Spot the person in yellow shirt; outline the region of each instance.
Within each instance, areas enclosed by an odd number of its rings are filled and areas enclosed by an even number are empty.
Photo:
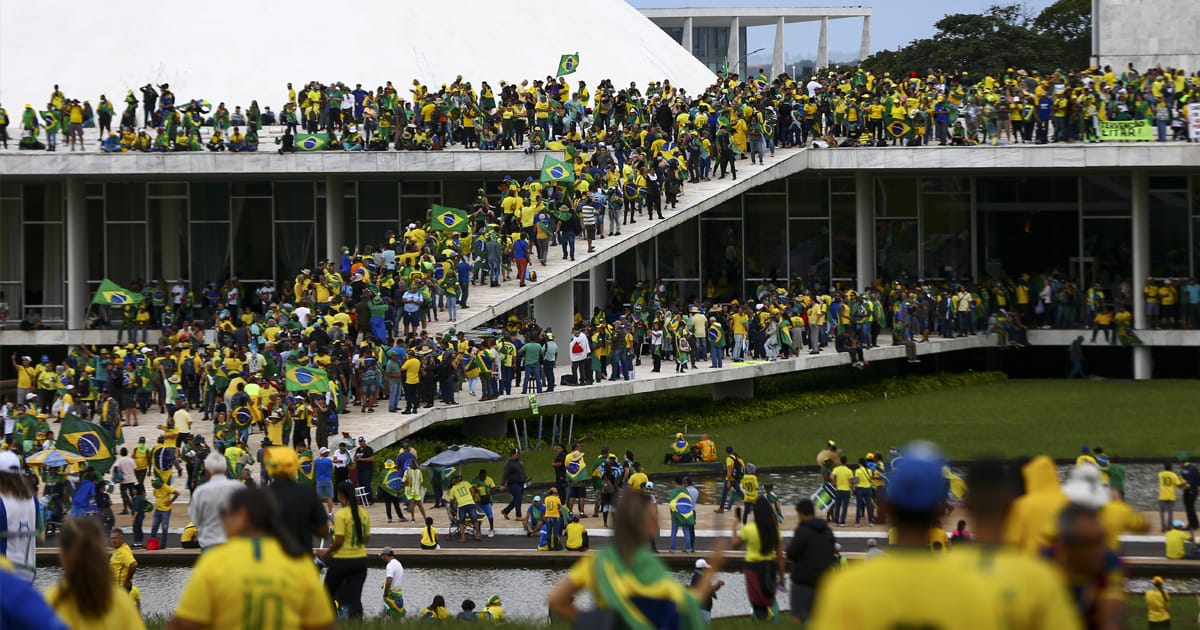
[[[1145,592],[1144,599],[1147,616],[1147,628],[1151,630],[1169,630],[1171,615],[1171,597],[1164,589],[1164,579],[1160,576],[1153,576],[1152,581],[1152,587]]]
[[[578,514],[574,514],[565,528],[564,537],[564,543],[566,550],[571,551],[584,552],[588,550],[589,546],[589,538],[587,530],[580,522]]]
[[[278,521],[270,499],[265,490],[249,488],[233,493],[221,518],[229,540],[205,552],[195,566],[183,591],[169,627],[190,630],[202,628],[270,627],[330,630],[334,628],[334,612],[329,596],[322,587],[318,573],[309,551],[288,535]],[[365,554],[362,561],[365,579]]]
[[[1000,609],[1009,630],[1029,630],[1059,628],[1066,630],[1082,630],[1081,620],[1074,607],[1063,576],[1043,559],[1022,554],[1016,549],[1003,545],[1005,519],[1015,497],[1011,489],[1010,474],[1005,464],[991,459],[974,463],[969,467],[967,476],[970,493],[965,497],[974,525],[974,536],[971,544],[956,546],[949,558],[965,569],[984,576],[993,587],[995,596],[1000,598]]]
[[[1006,627],[996,586],[978,571],[963,567],[952,554],[930,554],[927,543],[928,531],[944,512],[946,492],[942,473],[943,459],[931,444],[911,444],[905,448],[903,464],[895,468],[890,477],[887,507],[889,516],[896,525],[897,548],[889,549],[888,553],[829,574],[821,582],[808,629],[815,630],[906,628],[971,628],[975,630],[998,630]],[[863,585],[888,584],[887,588],[872,592],[865,606]]]
[[[1165,557],[1172,560],[1189,559],[1197,559],[1193,557],[1188,558],[1188,554],[1187,543],[1191,542],[1194,543],[1194,539],[1191,534],[1186,528],[1186,524],[1182,521],[1177,520],[1172,523],[1173,527],[1169,531],[1165,532]]]
[[[749,351],[748,340],[749,316],[745,306],[739,308],[730,318],[733,337],[732,359],[735,363],[744,360]],[[734,307],[738,303],[734,301]]]
[[[857,466],[854,470],[854,495],[856,503],[856,512],[855,527],[861,527],[861,521],[865,511],[869,527],[875,524],[875,512],[874,499],[872,495],[872,471],[868,467],[866,458],[860,458]]]
[[[465,535],[468,524],[472,524],[474,528],[474,536],[476,541],[481,541],[479,520],[476,510],[477,488],[469,481],[463,480],[461,476],[456,474],[451,480],[450,496],[453,509],[457,515],[459,524],[459,542],[465,542]]]
[[[1174,507],[1177,496],[1177,488],[1185,488],[1187,484],[1173,471],[1171,462],[1165,462],[1163,470],[1158,473],[1157,478],[1159,491],[1158,500],[1161,532],[1168,532],[1173,522]]]
[[[401,366],[401,370],[404,375],[404,388],[406,406],[402,414],[408,414],[416,413],[419,409],[419,391],[421,362],[415,355],[415,353],[410,353],[407,358]]]
[[[845,526],[850,500],[852,496],[854,487],[854,472],[847,466],[848,458],[843,455],[840,459],[840,465],[835,467],[831,472],[832,479],[835,489],[835,502],[829,519],[834,525]]]
[[[328,595],[339,605],[339,610],[352,618],[361,618],[363,613],[361,601],[362,590],[367,574],[367,558],[366,545],[370,537],[370,519],[367,510],[358,504],[353,485],[348,480],[338,485],[337,490],[338,500],[342,507],[333,516],[333,540],[328,548],[319,552],[328,570],[325,577],[324,585]]]
[[[739,483],[739,487],[744,501],[744,508],[742,512],[741,518],[743,525],[747,523],[760,494],[759,490],[760,486],[756,472],[756,467],[750,463],[745,464],[745,471]]]
[[[46,600],[68,627],[80,629],[97,628],[127,628],[135,630],[145,627],[136,605],[127,591],[127,580],[117,584],[105,565],[103,533],[96,519],[72,519],[63,523],[60,531],[59,552],[63,573],[62,580],[47,591]],[[128,552],[127,544],[123,549]]]

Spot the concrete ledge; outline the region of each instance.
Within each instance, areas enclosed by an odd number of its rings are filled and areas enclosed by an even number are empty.
[[[1091,342],[1091,331],[1080,329],[1069,329],[1065,330],[1030,330],[1028,335],[1031,346],[1068,346],[1079,336],[1083,335],[1086,348],[1105,347],[1103,332],[1098,337],[1095,343]],[[1177,347],[1200,346],[1200,330],[1139,330],[1135,332],[1143,342],[1145,346],[1154,347]],[[1120,348],[1120,345],[1113,345],[1114,348]]]
[[[0,172],[9,177],[61,177],[68,176],[161,179],[177,179],[181,176],[229,176],[276,177],[282,175],[318,177],[328,174],[345,174],[360,175],[410,173],[414,174],[451,173],[471,174],[491,172],[509,174],[540,171],[544,154],[563,160],[562,151],[542,151],[527,155],[522,151],[486,151],[466,150],[355,152],[329,151],[287,154],[276,154],[273,145],[263,144],[260,153],[216,153],[210,152],[105,154],[95,151],[77,153],[41,152],[0,153]]]

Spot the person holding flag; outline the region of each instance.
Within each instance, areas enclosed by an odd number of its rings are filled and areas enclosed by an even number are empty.
[[[671,517],[671,533],[669,550],[673,553],[676,549],[675,543],[677,531],[681,529],[683,533],[684,551],[691,554],[694,549],[696,514],[694,501],[684,485],[683,477],[676,477],[674,485],[670,491],[668,501]]]

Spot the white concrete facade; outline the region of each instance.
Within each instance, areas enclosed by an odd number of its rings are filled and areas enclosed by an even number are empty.
[[[1109,65],[1119,74],[1131,63],[1140,71],[1156,66],[1182,68],[1190,73],[1200,69],[1200,46],[1197,42],[1197,31],[1200,24],[1200,6],[1193,0],[1092,0],[1093,38],[1093,61],[1099,66]]]

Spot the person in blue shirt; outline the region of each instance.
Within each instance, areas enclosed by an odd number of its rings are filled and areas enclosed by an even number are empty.
[[[1048,140],[1048,134],[1049,122],[1052,116],[1053,98],[1048,94],[1043,94],[1038,100],[1034,113],[1036,128],[1036,144],[1047,144]]]
[[[467,256],[462,256],[457,265],[457,271],[461,292],[458,302],[458,308],[468,308],[467,301],[470,287],[472,283],[471,278],[473,267]]]
[[[92,469],[88,469],[83,475],[82,480],[76,488],[72,496],[71,518],[82,518],[86,517],[89,511],[95,511],[94,499],[96,493],[95,474]]]
[[[518,240],[513,243],[513,257],[517,267],[517,271],[520,287],[524,287],[526,278],[526,270],[529,260],[530,243],[527,234],[522,232]]]
[[[314,481],[319,499],[325,502],[328,513],[332,513],[333,487],[333,464],[328,447],[321,447],[318,457],[313,461]]]
[[[30,582],[19,576],[11,570],[11,564],[5,559],[0,559],[0,628],[38,628],[42,630],[65,630],[69,627],[64,623]]]
[[[940,96],[934,107],[935,134],[940,146],[945,146],[947,143],[947,130],[949,109],[943,99]]]

